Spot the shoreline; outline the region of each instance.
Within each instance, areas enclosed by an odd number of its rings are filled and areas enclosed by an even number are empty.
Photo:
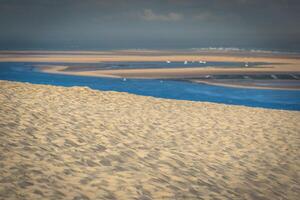
[[[267,62],[271,59],[280,63],[284,63],[288,60],[289,61],[298,62],[300,58],[300,54],[278,54],[259,52],[251,52],[247,51],[243,52],[227,51],[178,51],[172,50],[168,51],[164,50],[150,51],[136,51],[124,50],[122,51],[0,51],[0,62],[70,62],[85,63],[117,61],[164,61],[168,60],[175,61],[194,60],[196,61],[199,59],[210,61],[239,62],[237,61],[246,62],[244,61],[253,62]]]
[[[281,87],[263,86],[247,85],[243,85],[236,83],[238,84],[230,83],[224,83],[209,81],[203,81],[197,80],[199,81],[188,80],[188,81],[196,83],[200,83],[209,85],[218,86],[234,88],[240,88],[251,89],[268,90],[284,90],[299,91],[300,89],[300,87],[298,88],[285,87]]]
[[[90,51],[76,52],[69,51],[65,52],[34,51],[28,52],[6,52],[4,56],[0,51],[0,62],[32,62],[42,72],[68,75],[87,76],[97,77],[120,78],[153,79],[187,79],[205,75],[216,75],[241,74],[245,75],[258,74],[278,74],[283,73],[287,74],[300,73],[300,55],[272,54],[268,53],[223,51],[191,51],[187,52],[177,51],[135,51],[126,50],[122,51],[106,51],[92,52]],[[96,70],[84,71],[84,63],[113,62],[132,62],[136,61],[153,62],[153,61],[166,62],[166,60],[182,62],[186,60],[192,61],[203,60],[207,62],[255,62],[270,63],[263,65],[258,65],[254,67],[236,68],[232,68],[228,67],[224,68],[219,67],[187,68],[189,67],[179,68],[139,69],[118,69]],[[82,71],[68,71],[72,66],[68,65],[67,63],[82,63]],[[254,88],[265,89],[282,89],[279,87],[262,87],[258,86]],[[253,86],[236,85],[236,87],[253,88]],[[56,65],[55,62],[63,62],[67,64],[64,65]],[[49,62],[49,64],[41,66],[40,62]],[[299,89],[286,86],[286,89],[298,90]],[[206,84],[221,85],[217,83],[210,83],[206,82]],[[223,86],[234,86],[225,83]]]
[[[156,69],[154,70],[160,72],[160,76],[158,77],[154,77],[132,76],[134,77],[116,75],[108,74],[105,73],[107,72],[116,71],[118,70],[102,70],[82,72],[65,71],[63,71],[69,67],[67,66],[54,66],[56,67],[51,66],[53,67],[39,70],[44,73],[60,74],[64,75],[85,76],[95,77],[112,78],[116,78],[123,79],[121,78],[136,79],[146,79],[169,80],[174,80],[190,82],[195,83],[200,83],[210,85],[228,87],[237,88],[254,89],[287,90],[300,90],[300,88],[288,87],[280,86],[282,87],[262,86],[256,86],[250,85],[254,83],[252,83],[248,85],[238,84],[239,83],[234,84],[228,83],[219,83],[213,80],[196,80],[190,79],[186,77],[182,77],[182,73],[179,73],[178,77],[167,77],[161,76],[162,72],[166,72],[170,73],[170,68],[164,69]],[[180,68],[178,71],[183,71],[190,70],[194,77],[195,75],[195,70],[197,73],[197,69],[193,68]],[[203,73],[201,73],[197,74],[204,75],[208,74],[213,75],[218,75],[223,73],[212,73],[212,71],[202,72],[201,68],[199,71]],[[251,74],[257,74],[257,72],[245,73],[244,71],[243,73],[248,75]],[[145,71],[152,71],[155,69],[145,69]],[[130,70],[121,70],[124,71],[132,71],[132,69],[128,69]],[[259,71],[259,73],[265,73],[267,72],[263,72]],[[144,71],[142,68],[141,70],[137,70],[140,71]],[[238,70],[237,74],[241,73]],[[176,71],[178,70],[176,68],[175,71]],[[226,74],[229,72],[225,73]]]

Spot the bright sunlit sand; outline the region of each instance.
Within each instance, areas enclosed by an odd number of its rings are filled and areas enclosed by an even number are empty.
[[[115,92],[103,92],[81,87],[73,87],[69,88],[4,81],[0,81],[0,138],[1,142],[0,177],[0,196],[6,199],[207,199],[297,199],[299,194],[299,173],[300,167],[299,151],[300,113],[296,111],[286,111],[252,108],[209,103],[159,99]]]

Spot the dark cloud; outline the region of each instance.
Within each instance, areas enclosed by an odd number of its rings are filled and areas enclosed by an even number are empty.
[[[0,0],[0,23],[1,27],[0,42],[2,48],[25,47],[34,47],[49,48],[53,46],[59,48],[70,48],[74,47],[91,48],[185,48],[207,46],[226,46],[280,48],[294,48],[300,45],[300,0],[213,0],[155,0],[151,1],[129,0]]]

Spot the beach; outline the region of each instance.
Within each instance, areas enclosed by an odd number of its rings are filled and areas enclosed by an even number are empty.
[[[193,82],[232,87],[241,87],[248,88],[300,90],[300,55],[296,53],[250,52],[252,51],[223,51],[191,50],[187,51],[163,50],[119,50],[117,51],[4,51],[0,52],[0,62],[25,62],[30,63],[42,72],[66,75],[70,75],[100,77],[121,78],[156,79],[173,79]],[[130,69],[123,67],[115,69],[105,69],[96,66],[100,63],[113,63],[116,62],[122,65],[127,62],[134,62],[132,63],[143,62],[147,63],[156,62],[161,63],[162,66],[158,68],[142,68],[143,64],[136,68]],[[219,76],[222,75],[240,75],[241,79],[249,79],[249,76],[264,75],[275,76],[275,78],[269,77],[268,84],[261,84],[259,80],[251,78],[252,82],[239,80],[233,82],[230,80],[221,81],[214,77],[210,80],[206,80],[205,76]],[[224,65],[230,63],[240,63],[240,66],[214,66],[214,62],[224,63]],[[166,61],[170,65],[175,62],[183,63],[175,68],[165,66]],[[277,79],[277,75],[289,76],[288,80],[284,79]],[[192,67],[186,63],[194,63]],[[203,68],[203,61],[207,66]],[[253,66],[253,63],[259,63]]]
[[[64,87],[4,81],[0,81],[0,197],[4,199],[109,199],[209,199],[281,199],[297,200],[300,195],[300,161],[299,157],[300,147],[300,112],[256,108],[201,102],[162,99],[125,93],[97,91],[84,87]]]

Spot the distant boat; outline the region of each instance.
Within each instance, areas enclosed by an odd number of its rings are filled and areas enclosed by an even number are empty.
[[[188,61],[184,61],[185,66],[187,63],[188,65]]]
[[[165,62],[169,64],[172,62],[168,60]]]
[[[123,78],[123,81],[127,81],[127,79],[125,78]]]
[[[247,67],[249,66],[247,61],[244,66]]]
[[[206,64],[206,61],[201,61],[200,59],[199,63],[204,64]]]
[[[275,75],[271,75],[271,76],[273,79],[277,79],[279,78]]]

